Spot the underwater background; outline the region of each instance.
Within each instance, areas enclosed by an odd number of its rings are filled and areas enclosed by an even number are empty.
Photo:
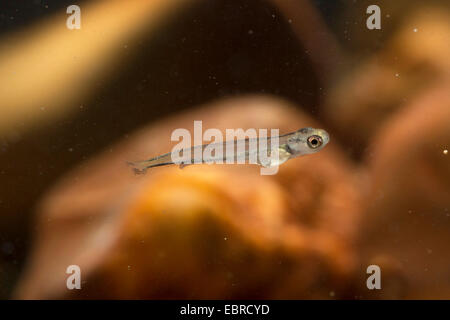
[[[450,299],[450,40],[450,4],[446,1],[210,0],[106,0],[76,1],[1,1],[0,10],[0,299]],[[284,163],[275,176],[265,176],[253,165],[198,165],[180,169],[174,166],[151,169],[145,175],[135,176],[125,162],[147,158],[172,150],[171,132],[179,127],[192,130],[194,120],[203,120],[203,128],[278,128],[284,134],[306,126],[328,130],[332,140],[323,151]],[[67,290],[67,268],[71,264],[81,267],[82,290]],[[66,8],[74,3],[81,7],[81,30],[68,30]],[[377,3],[381,10],[381,29],[368,30],[366,7]],[[381,269],[381,289],[369,290],[366,284],[370,264]]]

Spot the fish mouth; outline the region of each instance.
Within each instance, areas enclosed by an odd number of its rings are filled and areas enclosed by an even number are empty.
[[[321,128],[320,135],[322,136],[323,142],[324,145],[328,144],[330,140],[330,136],[328,132],[322,129]]]

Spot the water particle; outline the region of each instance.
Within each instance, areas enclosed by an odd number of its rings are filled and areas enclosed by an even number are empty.
[[[447,155],[448,154],[448,150],[446,149],[444,149],[443,152],[444,155]]]
[[[416,32],[419,30],[416,28],[414,28],[413,31]]]

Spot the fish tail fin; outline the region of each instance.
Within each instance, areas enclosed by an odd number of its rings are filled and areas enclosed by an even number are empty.
[[[145,174],[148,168],[144,163],[146,161],[138,162],[134,162],[126,161],[127,165],[131,167],[135,175]]]
[[[170,154],[166,154],[150,159],[141,161],[131,162],[127,162],[127,163],[132,169],[135,174],[145,174],[147,170],[148,169],[154,167],[167,165],[174,164],[171,160],[171,154],[169,153]]]

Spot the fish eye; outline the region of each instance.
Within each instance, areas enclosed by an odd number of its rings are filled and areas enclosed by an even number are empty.
[[[323,143],[323,141],[321,137],[317,135],[313,135],[309,137],[308,136],[307,142],[309,147],[313,149],[320,147]]]

